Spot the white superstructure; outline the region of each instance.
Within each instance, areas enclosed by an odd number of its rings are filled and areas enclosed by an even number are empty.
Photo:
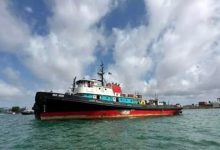
[[[116,94],[115,94],[110,86],[109,87],[107,86],[102,86],[100,82],[101,81],[93,80],[86,80],[82,79],[84,80],[78,80],[76,83],[77,87],[75,89],[73,94],[82,93],[95,94],[99,95],[103,95],[116,96]]]

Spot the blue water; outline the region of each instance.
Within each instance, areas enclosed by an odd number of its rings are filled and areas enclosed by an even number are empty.
[[[220,109],[202,109],[198,110],[183,110],[183,115],[179,116],[166,117],[148,118],[119,119],[109,120],[77,120],[55,121],[36,121],[33,116],[12,115],[0,114],[0,149],[40,149],[72,149],[96,149],[100,150],[105,149],[136,149],[144,149],[156,150],[160,149],[177,150],[187,150],[191,149],[196,150],[204,150],[202,149],[216,150],[220,150]]]

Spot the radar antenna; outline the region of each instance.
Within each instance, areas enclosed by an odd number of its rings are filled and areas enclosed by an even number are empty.
[[[104,86],[104,66],[102,62],[101,63],[100,67],[101,67],[99,72],[97,73],[100,77],[102,79],[98,80],[101,82],[102,86]]]
[[[74,92],[76,83],[76,75],[73,80],[71,91]]]

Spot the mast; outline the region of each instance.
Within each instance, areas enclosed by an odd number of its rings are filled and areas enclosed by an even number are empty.
[[[71,91],[74,92],[75,88],[76,80],[76,75],[73,80]]]
[[[100,66],[101,67],[99,72],[97,74],[100,76],[101,80],[98,80],[101,81],[102,86],[104,86],[104,66],[102,62]]]

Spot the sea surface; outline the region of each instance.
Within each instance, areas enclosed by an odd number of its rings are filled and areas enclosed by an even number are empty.
[[[183,115],[167,117],[143,118],[112,119],[98,120],[71,120],[41,121],[35,120],[33,115],[26,116],[20,115],[0,114],[0,150],[17,149],[26,150],[36,149],[43,150],[68,149],[72,150],[83,149],[81,150],[90,149],[101,150],[105,149],[128,150],[158,150],[162,149],[177,150],[220,150],[220,109],[202,109],[196,110],[183,110]]]

